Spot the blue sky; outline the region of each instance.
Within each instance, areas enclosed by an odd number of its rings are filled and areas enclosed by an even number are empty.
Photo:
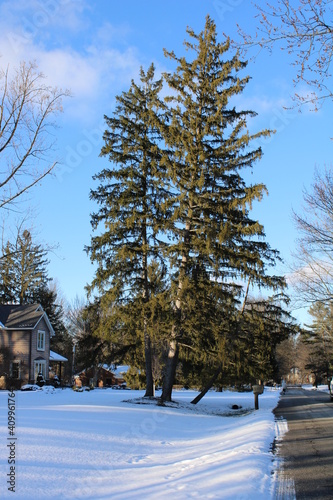
[[[73,96],[64,101],[64,113],[58,118],[60,128],[56,130],[57,148],[54,157],[61,162],[53,176],[43,181],[42,185],[30,193],[28,202],[36,216],[31,221],[41,242],[58,245],[57,251],[50,255],[49,275],[56,279],[65,297],[71,302],[76,295],[84,297],[84,285],[92,279],[93,268],[83,248],[91,242],[90,214],[95,208],[89,200],[89,191],[94,185],[91,177],[100,170],[106,160],[99,158],[104,128],[103,116],[112,114],[116,95],[128,89],[132,78],[136,79],[141,65],[146,68],[154,61],[158,73],[175,68],[174,63],[163,56],[163,48],[174,50],[177,55],[185,54],[183,43],[188,25],[197,32],[203,29],[207,13],[215,20],[220,39],[224,33],[237,38],[236,24],[253,33],[256,27],[255,8],[250,0],[171,0],[160,2],[153,0],[128,0],[124,2],[106,0],[11,0],[0,2],[0,67],[17,66],[21,60],[35,60],[51,85],[70,89]],[[272,247],[278,249],[285,263],[276,270],[280,273],[288,273],[291,253],[297,251],[296,236],[291,210],[302,211],[302,190],[311,186],[315,167],[323,167],[331,164],[331,105],[327,104],[316,114],[305,107],[301,113],[294,109],[284,109],[291,105],[293,69],[287,54],[277,48],[272,54],[261,52],[249,63],[244,73],[252,77],[246,91],[237,99],[236,106],[255,111],[259,114],[250,124],[252,131],[264,128],[276,129],[276,135],[262,143],[264,157],[248,175],[252,182],[264,182],[270,194],[254,207],[254,215],[264,225],[268,241]],[[6,219],[6,231],[10,222]]]

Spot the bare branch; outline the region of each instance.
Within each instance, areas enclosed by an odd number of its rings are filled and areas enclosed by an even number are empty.
[[[31,188],[38,183],[45,177],[53,170],[57,163],[58,162],[56,162],[51,165],[51,167],[43,172],[38,175],[40,176],[33,178],[33,180],[29,183],[31,184],[26,184],[22,187],[17,190],[15,194],[9,197],[2,201],[0,201],[0,208],[3,208],[4,206],[9,204],[26,192]]]
[[[304,191],[305,208],[304,215],[293,214],[295,223],[300,235],[298,242],[298,249],[295,259],[293,274],[290,280],[298,295],[300,302],[308,304],[320,301],[324,302],[333,300],[333,173],[332,169],[328,169],[322,174],[316,171],[312,192]]]
[[[291,64],[296,68],[296,75],[294,81],[295,86],[304,82],[312,91],[306,95],[295,92],[294,98],[298,104],[312,103],[315,111],[324,100],[333,96],[332,90],[327,83],[331,76],[330,70],[333,54],[333,30],[331,0],[301,0],[297,2],[290,0],[278,0],[272,4],[268,3],[263,7],[256,4],[258,25],[256,35],[251,35],[239,27],[239,33],[244,41],[240,44],[233,43],[244,50],[255,47],[260,50],[265,48],[271,51],[276,44],[294,58]]]
[[[23,62],[15,72],[14,76],[9,77],[9,68],[5,71],[0,71],[0,188],[0,208],[10,204],[35,185],[52,171],[57,162],[49,162],[49,156],[53,150],[54,140],[51,136],[51,130],[56,128],[55,116],[62,111],[62,98],[70,95],[68,91],[63,91],[43,84],[44,75],[38,71],[35,63],[27,64]]]

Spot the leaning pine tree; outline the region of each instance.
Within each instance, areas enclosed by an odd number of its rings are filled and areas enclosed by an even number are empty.
[[[278,256],[264,240],[264,230],[259,222],[250,218],[249,211],[252,203],[262,198],[266,186],[259,184],[247,186],[240,173],[245,169],[253,166],[262,156],[261,147],[250,147],[253,140],[271,134],[267,130],[251,135],[247,128],[247,119],[257,114],[251,111],[238,111],[230,105],[231,99],[241,93],[248,82],[250,77],[241,78],[238,73],[247,66],[236,54],[230,59],[226,58],[230,42],[218,43],[215,23],[207,17],[204,31],[197,35],[191,29],[187,30],[190,40],[185,43],[189,54],[193,54],[193,58],[177,57],[172,51],[164,54],[177,63],[177,70],[164,76],[173,93],[168,99],[172,118],[165,139],[168,149],[172,152],[169,156],[169,175],[174,187],[172,238],[169,242],[168,252],[173,278],[174,323],[170,332],[162,395],[162,400],[171,400],[180,347],[185,339],[188,345],[193,338],[199,347],[200,331],[196,331],[198,323],[198,315],[204,314],[204,305],[200,303],[200,296],[209,297],[210,305],[221,300],[221,290],[227,293],[231,283],[237,280],[251,278],[252,283],[276,287],[283,286],[283,279],[267,277],[266,266],[273,263]],[[200,282],[200,293],[196,293],[196,285]],[[198,269],[202,278],[198,282]],[[235,293],[231,286],[230,297]]]
[[[137,343],[137,335],[143,332],[146,374],[146,396],[154,396],[154,385],[152,365],[152,341],[149,325],[149,315],[152,284],[149,279],[149,269],[153,262],[160,260],[163,268],[163,254],[160,250],[164,243],[159,239],[161,230],[168,222],[168,210],[162,210],[167,192],[161,160],[165,153],[161,149],[161,131],[166,120],[166,106],[161,102],[159,95],[162,85],[162,80],[154,81],[154,67],[152,64],[146,73],[141,69],[139,86],[133,80],[129,91],[117,96],[117,106],[112,117],[105,117],[108,128],[104,135],[105,144],[100,155],[107,157],[111,163],[110,168],[105,168],[94,178],[100,182],[98,188],[91,191],[91,199],[97,202],[100,208],[98,212],[92,215],[92,225],[94,229],[103,226],[103,233],[92,238],[91,245],[87,249],[92,261],[98,265],[95,277],[90,288],[99,290],[101,297],[102,317],[110,316],[109,320],[115,336],[117,331],[124,335],[132,333],[133,345]]]

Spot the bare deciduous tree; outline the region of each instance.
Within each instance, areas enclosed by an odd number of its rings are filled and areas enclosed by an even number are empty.
[[[320,102],[333,96],[333,89],[329,88],[330,69],[333,53],[333,22],[331,5],[333,0],[278,0],[274,2],[268,2],[263,6],[256,5],[257,11],[258,26],[256,34],[252,35],[239,28],[243,41],[243,48],[255,47],[272,49],[275,44],[292,56],[296,72],[294,80],[295,85],[299,83],[304,83],[312,89],[307,94],[295,93],[295,98],[298,103],[312,103],[316,110]]]
[[[325,302],[333,300],[333,169],[326,169],[323,174],[316,170],[312,192],[304,191],[304,215],[293,214],[296,226],[300,234],[293,273],[292,283],[296,290],[300,301],[304,304],[309,304],[320,301]]]
[[[23,194],[49,174],[57,163],[50,161],[50,154],[53,150],[55,141],[52,133],[57,125],[54,119],[56,114],[62,111],[62,98],[69,95],[69,91],[62,91],[56,88],[45,85],[43,74],[38,71],[35,63],[22,63],[12,76],[9,72],[9,68],[5,71],[0,69],[0,209],[13,203]]]

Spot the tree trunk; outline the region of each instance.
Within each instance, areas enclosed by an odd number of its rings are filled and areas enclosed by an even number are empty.
[[[145,332],[145,340],[144,338],[145,346],[145,357],[146,379],[146,392],[144,397],[154,397],[155,395],[155,388],[152,371],[152,357],[151,340],[146,330]]]
[[[187,265],[190,237],[191,223],[186,221],[184,240],[186,251],[183,253],[180,268],[180,275],[178,285],[177,298],[175,306],[176,312],[176,321],[172,328],[171,339],[169,344],[168,357],[166,364],[163,382],[163,388],[161,398],[162,401],[171,401],[172,391],[179,355],[179,347],[176,335],[177,331],[179,335],[179,329],[181,324],[182,312],[182,302],[183,278],[185,275]],[[192,211],[190,208],[188,216],[190,220],[192,216]]]
[[[206,393],[210,390],[214,383],[217,378],[222,371],[222,363],[221,363],[209,381],[199,394],[199,395],[194,398],[191,402],[191,404],[196,404],[204,397]]]
[[[96,387],[98,386],[98,371],[96,366],[94,364],[93,368],[93,372],[92,370],[93,376],[93,386]]]
[[[143,248],[142,263],[143,294],[144,312],[143,326],[144,330],[144,343],[145,359],[146,381],[146,390],[145,397],[154,397],[155,391],[152,369],[152,351],[151,338],[148,331],[146,306],[149,300],[148,268],[148,264],[147,245],[148,241],[147,236],[147,225],[146,220],[144,218],[141,231],[142,235],[142,244]],[[146,215],[148,211],[146,198],[147,192],[146,173],[143,180],[143,192],[145,193],[144,202],[144,211]],[[145,157],[144,162],[145,164]]]
[[[165,369],[163,384],[163,388],[161,398],[162,401],[171,401],[172,394],[172,390],[178,362],[179,351],[179,347],[176,338],[170,341],[169,346],[168,357]]]

